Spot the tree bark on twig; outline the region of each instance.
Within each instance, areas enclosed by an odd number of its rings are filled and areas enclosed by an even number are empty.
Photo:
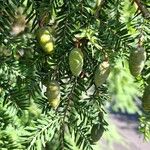
[[[148,9],[142,4],[140,0],[133,0],[137,5],[139,10],[140,10],[144,18],[149,19],[150,19],[150,13]]]
[[[95,11],[95,15],[94,13],[96,20],[99,16],[99,12],[101,8],[105,1],[106,0],[97,0],[96,2]]]

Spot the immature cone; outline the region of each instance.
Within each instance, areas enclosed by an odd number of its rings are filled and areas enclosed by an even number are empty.
[[[74,48],[76,49],[73,49],[69,55],[69,61],[70,69],[73,75],[75,76],[79,76],[82,70],[83,66],[83,55],[82,51],[78,48]]]
[[[51,81],[47,86],[47,90],[46,93],[47,91],[47,96],[49,103],[53,108],[57,108],[60,102],[60,88],[59,84],[55,81]]]
[[[142,100],[142,106],[144,111],[149,112],[150,112],[150,84],[145,88]]]
[[[52,36],[49,29],[44,27],[42,28],[40,28],[37,32],[37,38],[39,43],[43,49],[47,54],[51,54],[52,53],[54,49],[54,45]]]
[[[93,142],[97,142],[102,136],[104,131],[104,127],[100,124],[94,124],[91,130],[91,138]]]
[[[146,59],[146,53],[143,47],[139,47],[137,50],[133,51],[130,53],[129,62],[129,68],[132,75],[136,77],[141,74],[142,69],[143,71],[145,61]]]
[[[12,29],[11,34],[15,36],[19,34],[25,30],[26,24],[26,20],[24,15],[20,15],[16,16],[14,21],[12,25]]]
[[[108,62],[109,61],[105,61],[99,65],[96,70],[95,73],[94,77],[94,81],[96,86],[99,87],[105,82],[109,75],[110,71],[110,66]]]

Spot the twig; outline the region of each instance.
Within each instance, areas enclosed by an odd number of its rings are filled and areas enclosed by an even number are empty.
[[[99,16],[99,12],[101,8],[105,1],[106,0],[100,0],[102,1],[98,0],[96,2],[95,10],[96,8],[95,13],[95,15],[94,13],[96,20]]]
[[[144,18],[149,19],[150,19],[150,13],[148,9],[142,4],[140,0],[135,0],[133,1],[137,4],[138,8],[141,12]]]

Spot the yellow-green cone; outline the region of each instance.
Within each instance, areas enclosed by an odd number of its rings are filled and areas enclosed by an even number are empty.
[[[69,63],[70,69],[73,75],[75,76],[79,76],[82,71],[83,65],[83,55],[82,51],[78,48],[76,48],[72,50],[69,55]]]
[[[52,36],[49,29],[47,28],[43,28],[45,27],[41,28],[37,31],[37,39],[42,48],[47,54],[51,54],[52,53],[54,49],[54,45]]]
[[[46,93],[47,91],[47,96],[49,103],[53,108],[57,108],[60,102],[60,88],[59,84],[55,81],[51,81],[47,86],[47,90]]]
[[[150,85],[149,85],[145,88],[142,100],[142,106],[144,111],[149,112],[150,112]]]
[[[104,62],[100,64],[97,68],[95,72],[94,78],[94,82],[97,87],[99,87],[105,82],[109,75],[110,71],[110,67],[108,61],[104,61]]]
[[[143,70],[146,58],[146,53],[143,47],[141,47],[136,50],[131,52],[130,54],[129,61],[129,65],[130,73],[134,76],[136,77],[141,74],[142,69]]]
[[[56,98],[50,99],[48,100],[50,105],[55,109],[57,108],[60,102],[60,96],[59,94]]]

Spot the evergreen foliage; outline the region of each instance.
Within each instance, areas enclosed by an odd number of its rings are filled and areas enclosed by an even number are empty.
[[[5,150],[78,150],[93,150],[93,142],[91,138],[91,130],[93,125],[100,125],[105,132],[108,125],[104,118],[107,111],[106,103],[109,103],[111,108],[128,112],[139,112],[134,98],[141,97],[145,86],[149,85],[150,71],[150,9],[150,5],[149,0],[87,0],[0,0],[0,149]],[[144,68],[138,77],[134,77],[129,73],[128,62],[130,52],[141,46],[144,47],[147,57]],[[82,70],[79,76],[74,76],[71,71],[69,64],[69,54],[75,48],[80,48],[83,54],[83,65]],[[47,84],[53,80],[57,81],[60,86],[60,103],[56,109],[51,106],[48,101],[46,92]],[[109,61],[110,67],[110,77],[99,87],[94,86],[94,74],[98,65],[105,61]],[[37,32],[42,28],[47,28],[53,39],[54,52],[49,54],[44,51],[37,37]],[[146,112],[142,111],[140,130],[144,133],[146,139],[150,139],[150,112]],[[115,106],[113,108],[112,99]],[[118,86],[115,85],[117,81]]]

